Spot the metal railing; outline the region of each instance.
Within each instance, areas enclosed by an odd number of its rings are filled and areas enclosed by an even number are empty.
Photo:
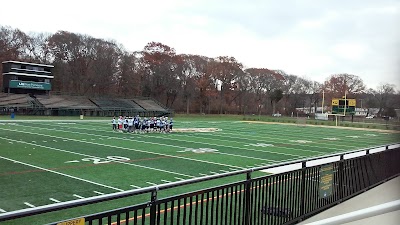
[[[199,225],[222,224],[229,225],[242,224],[246,225],[255,224],[293,224],[313,215],[399,175],[400,171],[398,164],[400,157],[400,143],[381,146],[309,159],[299,160],[268,166],[191,179],[144,188],[99,196],[78,200],[0,214],[0,222],[33,215],[101,202],[148,193],[150,197],[149,201],[140,204],[72,219],[67,221],[86,221],[86,224],[172,224],[182,225],[194,224]],[[221,178],[234,176],[242,174],[246,175],[246,179],[237,182],[169,197],[158,199],[159,193],[164,190]],[[281,167],[300,164],[302,168],[275,174],[252,178],[255,171]]]

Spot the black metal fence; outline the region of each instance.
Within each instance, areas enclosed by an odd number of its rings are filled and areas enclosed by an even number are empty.
[[[47,206],[1,214],[0,222],[42,213],[125,197],[146,193],[150,193],[150,201],[132,206],[95,214],[69,220],[73,224],[83,220],[87,224],[104,224],[181,225],[206,225],[219,224],[223,225],[294,224],[390,179],[400,174],[400,144],[397,143],[378,147],[304,160],[300,160],[266,167],[262,167],[165,184],[141,189],[128,191],[74,201],[70,203],[59,203]],[[234,175],[245,174],[247,178],[242,181],[160,199],[156,197],[160,191],[181,186]],[[291,167],[290,171],[259,177],[251,178],[255,171],[283,167]]]

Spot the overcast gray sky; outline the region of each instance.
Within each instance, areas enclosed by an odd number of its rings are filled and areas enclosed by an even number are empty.
[[[61,30],[91,35],[98,38],[113,39],[123,44],[128,51],[141,50],[149,41],[157,41],[175,48],[177,53],[198,54],[210,57],[226,55],[235,57],[247,67],[254,67],[276,69],[321,82],[325,81],[331,74],[348,73],[360,76],[369,88],[374,88],[381,83],[392,83],[400,90],[400,0],[287,0],[165,0],[143,1],[75,0],[64,1],[44,0],[15,0],[3,2],[0,17],[0,24],[20,29],[25,32],[45,32],[54,33]]]

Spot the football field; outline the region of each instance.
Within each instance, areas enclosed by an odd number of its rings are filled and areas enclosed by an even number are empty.
[[[232,121],[216,119],[182,119],[176,118],[173,133],[126,133],[113,131],[109,120],[79,120],[6,121],[0,122],[0,187],[1,193],[0,214],[7,212],[123,191],[227,172],[275,164],[281,162],[342,152],[396,142],[400,142],[399,134],[376,130],[350,129],[316,126],[300,126],[289,124],[260,123],[241,121]],[[167,194],[174,194],[245,178],[237,177],[226,180],[210,181],[206,184],[186,188],[182,187]],[[100,207],[78,212],[85,213],[117,207],[123,199],[117,204]],[[147,201],[150,196],[131,198],[125,205]],[[265,173],[257,172],[258,176]]]

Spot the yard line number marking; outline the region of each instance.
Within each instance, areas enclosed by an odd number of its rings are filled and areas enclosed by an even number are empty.
[[[273,144],[261,143],[252,144],[254,143],[246,145],[243,146],[247,146],[262,147],[273,147],[274,145]]]
[[[55,171],[48,169],[22,162],[11,159],[4,157],[0,156],[0,158],[17,163],[28,166],[39,169],[49,172],[53,173],[67,177],[82,181],[86,182],[100,186],[108,188],[119,191],[124,191],[124,190],[117,188],[102,184],[87,180],[82,178],[71,176],[72,175],[65,174]]]
[[[188,152],[190,151],[196,153],[204,153],[217,152],[218,150],[210,148],[197,148],[199,149],[191,148],[185,148],[187,149],[180,151],[176,151],[179,152]]]

